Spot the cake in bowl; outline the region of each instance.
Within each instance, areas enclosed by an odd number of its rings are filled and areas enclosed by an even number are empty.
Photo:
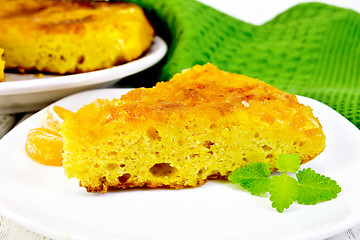
[[[195,66],[176,75],[168,82],[160,82],[152,88],[141,88],[135,89],[117,99],[96,101],[84,106],[76,112],[67,116],[63,122],[61,130],[64,142],[63,165],[66,175],[70,178],[74,177],[90,192],[106,192],[109,188],[156,187],[182,188],[198,186],[213,178],[226,178],[231,172],[240,167],[253,162],[268,162],[272,170],[276,169],[275,162],[279,154],[300,154],[302,164],[311,161],[325,149],[325,137],[319,120],[314,116],[311,108],[299,103],[296,96],[282,91],[259,80],[242,75],[222,71],[212,64]]]
[[[21,72],[38,71],[59,74],[87,72],[111,67],[137,59],[148,50],[152,43],[154,35],[154,30],[141,8],[135,4],[123,2],[66,1],[62,0],[0,0],[2,8],[0,15],[0,33],[0,47],[5,50],[4,58],[7,69],[16,69]]]

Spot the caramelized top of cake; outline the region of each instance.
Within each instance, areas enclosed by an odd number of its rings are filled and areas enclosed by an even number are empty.
[[[159,82],[154,88],[139,88],[131,91],[121,97],[110,102],[105,101],[101,108],[95,107],[91,104],[78,112],[85,115],[79,118],[85,117],[91,121],[106,123],[111,121],[122,122],[131,122],[135,123],[144,122],[156,122],[161,121],[168,122],[177,119],[181,119],[185,121],[203,117],[209,118],[212,122],[220,118],[239,111],[246,112],[249,116],[253,116],[270,125],[283,122],[292,121],[289,124],[297,128],[309,123],[313,126],[306,126],[310,129],[319,127],[319,122],[313,118],[311,108],[298,103],[296,96],[282,91],[259,80],[242,75],[226,72],[220,70],[212,64],[207,64],[202,66],[198,65],[192,68],[174,76],[169,82]],[[315,121],[304,121],[309,118]],[[98,100],[95,105],[100,105]]]
[[[134,4],[122,2],[104,2],[82,1],[68,0],[70,1],[60,0],[14,0],[10,1],[6,0],[0,0],[0,3],[2,7],[0,14],[0,19],[6,23],[11,23],[24,30],[23,35],[32,34],[36,31],[43,31],[49,33],[63,33],[74,32],[78,34],[84,31],[87,31],[87,24],[91,23],[93,29],[95,24],[99,27],[94,29],[95,31],[99,31],[106,26],[106,23],[113,23],[113,17],[117,17],[119,22],[131,20],[133,17],[134,13],[143,14],[142,8]],[[9,30],[5,26],[4,30]]]

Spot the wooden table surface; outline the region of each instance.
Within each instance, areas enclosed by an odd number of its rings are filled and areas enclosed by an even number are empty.
[[[0,215],[0,240],[52,240],[52,238],[49,238],[33,232]],[[360,225],[359,225],[335,236],[328,238],[328,240],[360,240]]]

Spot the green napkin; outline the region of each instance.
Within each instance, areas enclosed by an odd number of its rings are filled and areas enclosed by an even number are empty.
[[[166,59],[162,63],[157,80],[162,81],[170,79],[172,75],[196,64],[213,63],[221,69],[246,75],[257,78],[288,92],[313,98],[325,103],[339,112],[360,128],[360,14],[352,10],[340,8],[320,3],[310,3],[300,4],[289,9],[268,22],[260,26],[253,25],[234,18],[194,0],[128,0],[139,5],[145,9],[158,34],[165,39],[169,46],[169,52]]]

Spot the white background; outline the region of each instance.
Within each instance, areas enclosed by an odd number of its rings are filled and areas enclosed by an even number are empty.
[[[198,0],[221,11],[244,21],[258,25],[262,24],[270,20],[278,14],[286,10],[291,7],[296,5],[300,3],[311,2],[315,1],[293,0]],[[360,0],[320,0],[315,2],[320,2],[329,4],[340,7],[352,9],[360,13]]]

